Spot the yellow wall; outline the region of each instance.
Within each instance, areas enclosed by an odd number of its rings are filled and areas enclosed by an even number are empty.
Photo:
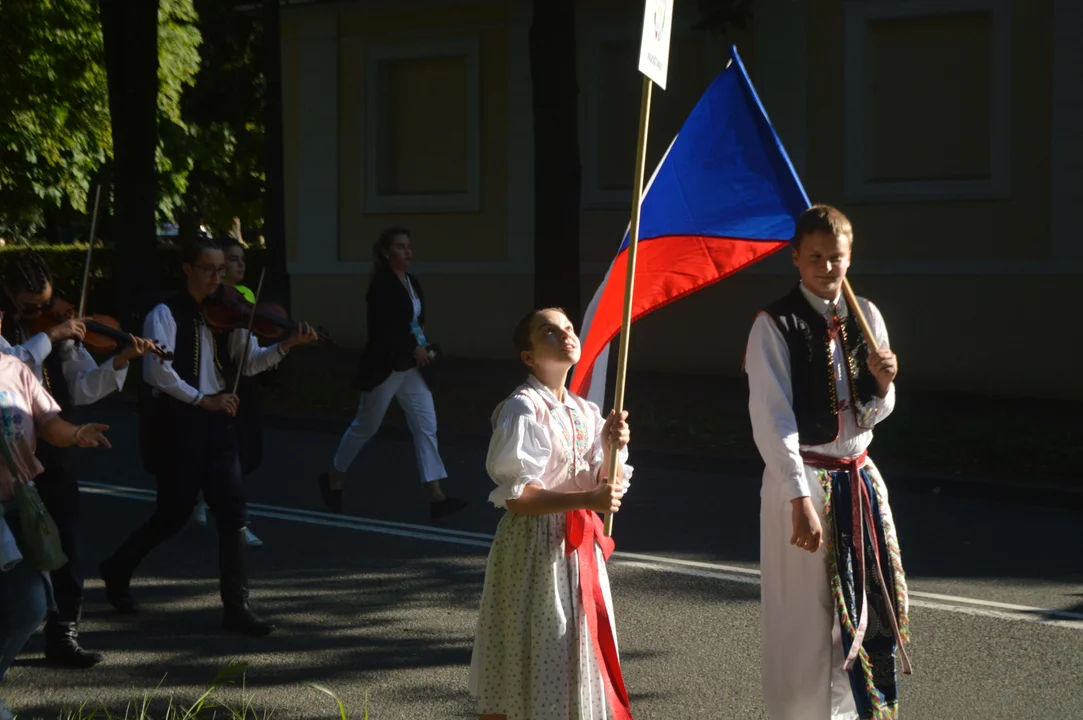
[[[372,13],[344,5],[340,13],[339,120],[340,181],[339,192],[339,254],[341,260],[369,260],[373,242],[386,226],[407,226],[413,234],[417,261],[502,261],[507,256],[507,52],[506,9],[501,2],[438,10]],[[364,212],[365,52],[368,45],[478,35],[481,112],[481,212],[475,213],[372,214]],[[417,117],[433,108],[422,92],[403,99],[403,114],[414,113],[404,131],[415,130],[430,143],[428,131],[441,134],[440,153],[426,160],[437,167],[419,167],[421,159],[408,155],[409,167],[396,167],[396,175],[408,184],[423,182],[425,177],[453,182],[465,172],[460,164],[467,159],[461,133],[449,133],[442,116]],[[421,61],[403,69],[431,82],[442,74],[461,87],[461,67],[458,76],[446,61]],[[453,109],[461,113],[466,105],[455,99]],[[450,123],[461,130],[463,123],[458,117]]]
[[[803,180],[812,200],[839,204],[853,219],[857,233],[853,285],[883,310],[901,366],[900,381],[919,388],[1083,398],[1083,384],[1065,352],[1045,353],[1040,373],[1020,371],[1030,339],[1062,335],[1052,308],[1071,307],[1074,276],[889,274],[891,262],[1048,258],[1050,231],[1051,16],[1049,4],[1017,0],[1012,8],[1011,187],[1008,199],[847,204],[844,193],[843,156],[844,71],[843,0],[810,0],[807,75],[807,153]],[[439,11],[372,14],[341,4],[339,88],[339,244],[341,260],[366,260],[374,235],[387,224],[404,224],[413,229],[419,261],[504,260],[508,229],[508,91],[506,9],[496,2]],[[482,210],[478,213],[371,215],[363,212],[364,64],[366,42],[479,32],[482,111]],[[869,71],[898,88],[896,95],[872,94],[872,166],[885,178],[964,177],[989,173],[988,118],[972,108],[989,100],[990,67],[981,57],[988,46],[988,23],[980,17],[949,17],[928,21],[889,22],[873,29],[881,48],[871,55]],[[738,375],[748,331],[757,310],[789,289],[797,276],[742,273],[640,320],[633,334],[631,361],[638,368]],[[507,357],[511,326],[533,299],[531,275],[433,274],[421,277],[429,300],[429,332],[451,355]],[[320,320],[343,345],[363,344],[365,275],[328,274],[293,277],[296,314]],[[675,51],[669,89],[655,95],[657,110],[648,162],[650,172],[687,112],[712,79],[707,38],[691,38]],[[288,11],[283,22],[288,222],[297,227],[297,34]],[[584,208],[581,218],[582,259],[607,264],[627,223],[627,208]],[[618,184],[623,164],[631,181],[635,117],[613,132],[623,143],[601,144],[603,185]],[[608,124],[638,106],[637,82],[611,82],[593,100],[606,105]],[[583,13],[589,22],[618,22],[634,15],[623,5],[601,0]],[[751,27],[732,36],[756,83],[756,58]],[[915,92],[938,101],[938,107],[916,107],[899,101]],[[589,273],[583,277],[584,308],[601,278]],[[917,41],[930,49],[926,60],[918,61],[904,49]],[[617,43],[602,68],[630,51]],[[956,115],[927,118],[949,104]],[[967,59],[944,70],[954,51]],[[878,274],[862,274],[865,263],[878,263]],[[974,136],[953,144],[949,139],[969,130]],[[962,101],[949,103],[958,90]]]
[[[1049,257],[1050,218],[1051,28],[1051,4],[1017,0],[1012,7],[1013,38],[1011,92],[1011,191],[1008,199],[845,205],[843,197],[843,119],[851,101],[843,92],[844,55],[843,0],[814,0],[809,23],[808,106],[808,158],[804,178],[811,200],[842,205],[855,224],[857,250],[863,260],[980,259],[1028,259]],[[953,36],[963,37],[963,51],[982,47],[979,18],[934,18],[886,21],[882,37],[898,36],[911,41],[907,53],[896,43],[893,50],[875,54],[885,97],[873,103],[882,110],[891,108],[890,93],[898,93],[919,106],[911,113],[925,117],[921,123],[897,124],[884,113],[875,113],[887,126],[874,133],[874,142],[905,147],[910,157],[926,161],[925,167],[899,163],[897,152],[885,148],[878,153],[885,170],[912,175],[923,172],[926,179],[951,179],[951,168],[988,168],[988,158],[973,156],[983,149],[964,139],[973,133],[989,135],[972,108],[955,115],[928,101],[958,90],[969,100],[988,99],[988,93],[968,87],[990,82],[989,54],[954,64],[959,58],[949,50]],[[933,47],[932,58],[940,64],[922,58],[926,46]],[[946,37],[943,30],[954,25],[955,35]],[[945,153],[949,162],[936,162]]]
[[[449,355],[463,357],[513,357],[511,335],[515,324],[532,305],[533,287],[529,276],[483,274],[473,275],[432,274],[419,277],[426,295],[426,335]],[[364,297],[370,279],[369,275],[343,275],[304,275],[291,278],[294,316],[320,323],[339,345],[358,348],[364,345],[366,308]]]

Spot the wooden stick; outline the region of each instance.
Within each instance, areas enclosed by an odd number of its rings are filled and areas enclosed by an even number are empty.
[[[851,287],[848,278],[844,278],[842,291],[850,310],[855,316],[865,336],[866,342],[869,348],[872,353],[877,353],[879,349],[875,336],[863,312]]]
[[[233,387],[232,394],[236,395],[239,387],[239,383],[243,370],[247,363],[249,350],[251,341],[251,331],[254,323],[255,315],[255,308],[259,302],[266,269],[264,266],[261,270],[260,278],[255,296],[255,303],[253,306],[248,326],[248,330],[246,336],[244,353],[238,367]]]
[[[85,264],[81,295],[78,310],[77,318],[84,318],[87,302],[89,274],[91,263],[92,248],[93,248],[99,204],[101,187],[99,183],[96,190],[88,247]]]
[[[637,154],[633,192],[632,214],[627,255],[627,269],[621,334],[620,339],[614,405],[617,417],[623,412],[627,365],[636,261],[640,221],[643,183],[653,81],[644,75],[641,100]],[[619,465],[619,453],[614,451],[610,456],[607,480],[610,485],[617,483],[617,469]],[[612,514],[606,514],[604,522],[604,533],[607,538],[612,536],[614,518]]]

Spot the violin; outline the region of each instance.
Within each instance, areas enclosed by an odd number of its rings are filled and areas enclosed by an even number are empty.
[[[87,332],[81,342],[91,353],[107,354],[116,350],[118,346],[131,344],[131,336],[122,330],[119,322],[111,316],[100,314],[93,314],[79,319],[85,324]],[[62,299],[54,297],[50,307],[34,318],[26,319],[24,323],[30,333],[47,332],[57,325],[76,318],[76,307]],[[162,361],[172,360],[174,355],[155,344],[151,352]]]
[[[251,334],[263,341],[272,343],[282,341],[292,333],[298,331],[300,324],[289,319],[288,314],[282,306],[271,302],[261,301],[254,305],[247,300],[236,288],[223,284],[203,303],[203,315],[207,323],[216,334],[236,329],[248,329],[251,323]],[[318,340],[334,346],[333,342],[323,331],[317,331]]]

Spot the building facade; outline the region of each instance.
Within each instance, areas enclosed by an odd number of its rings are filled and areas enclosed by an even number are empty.
[[[720,39],[692,29],[697,3],[677,1],[668,89],[655,93],[647,164],[652,169],[702,92],[725,66],[729,44],[734,42],[812,200],[839,205],[855,223],[852,285],[884,311],[903,375],[912,387],[1083,399],[1083,378],[1071,348],[1080,345],[1080,324],[1071,320],[1075,286],[1083,280],[1083,245],[1074,215],[1083,205],[1083,41],[1083,4],[1072,0],[755,0],[753,23]],[[531,306],[534,208],[531,70],[528,45],[532,0],[346,0],[285,7],[281,16],[289,267],[296,312],[325,326],[346,345],[362,346],[372,243],[384,227],[401,224],[413,232],[416,271],[428,294],[428,331],[451,355],[507,358],[512,324]],[[629,217],[641,81],[636,69],[642,7],[640,0],[581,0],[577,25],[583,183],[581,226],[584,308],[616,250]],[[757,309],[786,291],[797,277],[787,255],[783,252],[636,323],[630,360],[635,368],[738,375],[747,333]]]

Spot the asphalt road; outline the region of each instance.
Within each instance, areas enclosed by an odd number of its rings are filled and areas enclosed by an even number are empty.
[[[61,709],[101,703],[122,716],[128,702],[194,702],[223,666],[247,662],[247,674],[215,697],[238,706],[246,701],[281,718],[338,718],[334,702],[309,684],[327,687],[360,719],[366,700],[371,718],[472,718],[466,680],[488,539],[501,515],[484,500],[491,487],[479,449],[444,447],[449,490],[472,500],[467,511],[439,525],[429,525],[409,443],[377,438],[351,470],[346,516],[324,515],[313,479],[337,447],[336,435],[268,430],[265,464],[248,482],[254,530],[267,544],[250,552],[256,608],[277,620],[279,631],[265,639],[221,635],[213,530],[193,525],[147,560],[135,584],[145,611],[134,618],[118,616],[105,604],[96,564],[151,512],[153,480],[138,467],[135,426],[129,415],[99,410],[92,415],[112,424],[113,451],[80,451],[89,600],[84,616],[84,644],[107,653],[107,661],[90,671],[55,670],[41,664],[41,636],[35,637],[4,685],[9,702],[27,717],[57,718]],[[1015,503],[946,497],[907,491],[905,480],[885,468],[915,605],[912,611],[914,676],[903,678],[903,717],[930,720],[969,718],[1020,720],[1083,718],[1083,562],[1079,512]],[[758,672],[758,478],[639,467],[616,527],[617,553],[610,568],[624,671],[636,718],[763,718]]]

